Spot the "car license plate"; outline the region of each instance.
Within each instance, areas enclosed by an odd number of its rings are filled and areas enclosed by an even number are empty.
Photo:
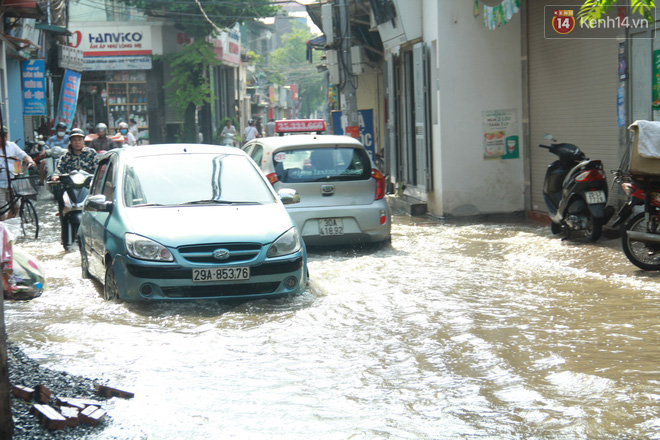
[[[586,202],[589,204],[593,204],[606,203],[606,199],[605,192],[603,191],[589,191],[585,193],[586,195]]]
[[[193,269],[192,274],[192,282],[206,282],[223,281],[242,280],[246,280],[250,278],[250,267],[230,267],[228,268],[217,268]]]
[[[321,236],[340,235],[344,235],[343,226],[343,222],[341,218],[327,218],[325,219],[319,219],[319,232]]]

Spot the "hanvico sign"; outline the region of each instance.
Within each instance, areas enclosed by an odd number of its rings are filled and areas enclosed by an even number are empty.
[[[73,31],[73,41],[70,45],[75,48],[81,49],[84,57],[84,70],[118,70],[151,69],[152,42],[151,35],[151,28],[146,26],[115,26],[111,27],[95,26],[93,27],[82,27]]]

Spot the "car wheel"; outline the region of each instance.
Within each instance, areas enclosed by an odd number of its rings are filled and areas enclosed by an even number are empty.
[[[82,277],[87,279],[91,278],[91,276],[89,270],[89,262],[87,258],[86,252],[84,251],[84,247],[80,241],[79,244],[81,262],[81,265]]]
[[[115,272],[111,261],[106,268],[104,288],[103,289],[103,295],[104,299],[110,301],[119,300],[119,291]]]

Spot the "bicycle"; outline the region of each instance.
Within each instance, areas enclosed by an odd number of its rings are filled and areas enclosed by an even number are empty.
[[[0,207],[0,217],[4,217],[8,213],[10,213],[9,218],[15,217],[17,213],[20,219],[21,231],[24,237],[37,239],[39,232],[39,224],[38,215],[34,206],[29,197],[37,195],[29,180],[29,176],[23,174],[19,174],[10,178],[10,186],[12,190],[10,192],[11,201]],[[13,211],[13,215],[11,215],[10,211]]]

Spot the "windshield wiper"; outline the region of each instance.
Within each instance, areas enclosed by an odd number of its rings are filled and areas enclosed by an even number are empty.
[[[131,207],[140,207],[157,206],[165,206],[165,205],[158,203],[142,203],[144,204],[139,204],[131,205]]]
[[[224,205],[245,204],[258,204],[258,202],[242,201],[232,201],[224,200],[210,199],[205,200],[201,200],[193,201],[182,203],[182,205],[186,205],[207,204],[220,204]]]

